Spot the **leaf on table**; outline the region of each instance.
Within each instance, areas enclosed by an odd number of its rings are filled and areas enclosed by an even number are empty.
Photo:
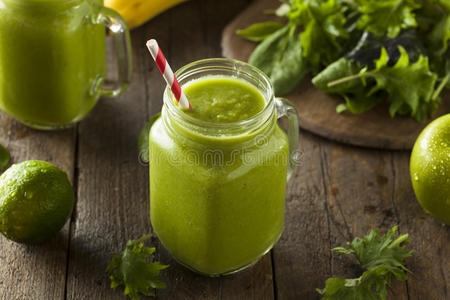
[[[405,244],[409,244],[408,234],[399,235],[396,239],[396,233],[398,226],[395,226],[384,235],[380,235],[378,229],[372,231],[363,238],[356,238],[351,242],[346,245],[348,247],[338,247],[333,249],[334,252],[338,254],[351,254],[355,255],[360,264],[363,269],[372,270],[377,268],[380,266],[384,266],[398,279],[406,280],[407,270],[403,263],[404,259],[412,255],[413,251],[406,251]]]
[[[405,234],[395,237],[397,226],[395,226],[384,235],[380,235],[378,229],[372,231],[362,239],[356,237],[351,243],[347,243],[347,247],[338,247],[333,249],[334,253],[348,255],[354,255],[360,263],[362,268],[365,270],[360,277],[351,279],[341,278],[330,278],[326,281],[324,289],[316,289],[322,296],[322,300],[352,300],[356,299],[373,300],[386,299],[387,293],[387,288],[390,284],[393,276],[398,280],[406,280],[409,271],[404,264],[404,260],[412,255],[413,251],[407,251],[405,245],[409,243],[408,235]]]
[[[265,22],[263,23],[256,23],[245,29],[237,30],[237,34],[247,39],[248,40],[255,42],[259,42],[264,40],[270,36],[272,34],[284,26],[284,25],[278,22]]]
[[[364,31],[368,31],[373,33],[379,37],[387,36],[393,38],[397,36],[403,29],[411,28],[417,26],[416,17],[414,11],[415,10],[421,7],[415,0],[379,0],[375,1],[371,0],[354,0],[359,6],[359,10],[362,14],[358,23],[357,24],[357,28]]]
[[[271,35],[260,44],[256,48],[250,57],[249,63],[255,66],[264,72],[271,80],[277,95],[282,95],[291,91],[297,87],[308,71],[302,56],[300,40],[300,36],[296,31],[295,27],[286,25]]]
[[[147,163],[149,160],[149,133],[151,128],[153,124],[161,115],[161,113],[157,113],[149,119],[149,120],[145,125],[143,129],[140,132],[138,140],[138,147],[140,158],[142,161]]]
[[[147,296],[156,296],[152,290],[153,289],[163,289],[166,287],[165,283],[161,280],[159,278],[160,271],[166,269],[169,265],[163,265],[158,262],[150,262],[153,258],[155,248],[148,248],[144,247],[143,241],[151,237],[151,235],[146,235],[137,240],[129,240],[123,252],[119,255],[112,255],[113,258],[105,271],[110,274],[111,288],[115,288],[119,286],[124,286],[124,294],[129,296],[133,300],[140,300],[140,294]]]
[[[7,166],[10,160],[10,154],[1,144],[0,147],[0,169],[1,169]]]

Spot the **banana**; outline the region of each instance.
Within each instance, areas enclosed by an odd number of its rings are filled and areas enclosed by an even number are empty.
[[[157,15],[170,8],[180,3],[187,1],[188,0],[105,0],[105,6],[115,10],[121,14],[127,23],[130,29],[138,27]]]

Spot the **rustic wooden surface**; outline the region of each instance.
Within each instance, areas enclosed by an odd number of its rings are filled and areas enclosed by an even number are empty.
[[[336,114],[336,106],[344,100],[340,98],[328,95],[313,86],[309,77],[305,79],[299,88],[285,96],[295,104],[300,116],[300,126],[306,130],[324,137],[353,145],[383,149],[393,149],[400,150],[411,149],[418,135],[429,122],[419,123],[409,118],[403,117],[389,118],[388,107],[383,105],[360,115],[354,115],[348,112]],[[281,3],[277,0],[255,0],[249,7],[238,16],[225,28],[222,39],[223,53],[225,57],[247,61],[256,44],[236,35],[236,30],[246,28],[254,23],[277,19],[273,15],[262,13],[266,10],[276,9]],[[442,104],[434,115],[433,119],[450,111],[450,93],[446,93]]]
[[[31,247],[14,243],[0,236],[0,299],[40,300],[57,299],[125,299],[120,289],[112,290],[104,271],[112,253],[121,252],[127,240],[152,231],[148,216],[148,168],[139,163],[136,144],[139,131],[149,116],[160,110],[163,83],[144,47],[145,40],[151,37],[157,38],[175,68],[197,59],[221,56],[220,39],[222,28],[249,4],[247,0],[222,1],[208,0],[193,0],[165,13],[133,32],[134,60],[134,79],[129,91],[118,99],[102,99],[88,118],[72,129],[59,132],[40,132],[26,128],[5,115],[0,113],[0,143],[11,151],[13,163],[28,159],[44,159],[56,164],[68,172],[77,194],[76,208],[71,219],[57,236],[43,245]],[[273,251],[252,268],[233,276],[216,279],[205,278],[194,274],[175,263],[158,243],[156,238],[151,242],[158,247],[157,258],[172,266],[162,274],[169,288],[156,292],[159,299],[320,299],[314,288],[322,288],[329,276],[359,276],[352,260],[333,255],[329,249],[343,244],[354,237],[364,235],[372,228],[379,227],[384,231],[399,223],[401,233],[410,233],[415,254],[407,263],[413,273],[407,282],[394,282],[389,299],[410,299],[437,300],[450,299],[450,230],[423,213],[415,198],[410,184],[408,168],[409,152],[373,150],[342,145],[306,132],[301,132],[301,165],[288,187],[285,232]]]

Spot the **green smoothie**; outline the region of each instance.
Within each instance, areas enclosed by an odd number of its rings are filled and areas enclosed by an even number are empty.
[[[102,1],[74,0],[0,0],[0,108],[25,124],[40,128],[69,125],[83,118],[95,104],[99,96],[95,86],[97,80],[105,75],[105,25],[95,25],[92,21]]]
[[[162,118],[155,122],[150,133],[150,171],[151,219],[154,230],[163,244],[178,261],[196,271],[208,275],[217,275],[231,272],[255,262],[271,248],[281,235],[284,219],[285,195],[288,153],[288,138],[276,123],[276,113],[260,128],[230,137],[211,136],[184,128],[173,120],[167,110],[163,110]],[[184,90],[193,107],[191,111],[183,111],[186,115],[196,119],[222,125],[247,119],[260,113],[266,104],[263,96],[255,87],[234,78],[207,77],[186,84]]]
[[[264,99],[261,94],[256,89],[241,81],[229,78],[214,78],[214,79],[195,81],[184,87],[184,91],[192,106],[192,109],[183,111],[187,114],[193,117],[204,121],[218,123],[227,123],[241,121],[249,118],[255,115],[263,109],[265,104]]]

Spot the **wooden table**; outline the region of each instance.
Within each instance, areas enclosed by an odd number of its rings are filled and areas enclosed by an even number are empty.
[[[147,39],[153,37],[158,39],[175,69],[194,60],[221,55],[220,40],[222,28],[248,4],[248,0],[219,1],[215,0],[193,0],[163,14],[132,33],[134,52],[134,78],[128,92],[118,99],[103,99],[85,120],[72,129],[58,132],[42,132],[28,129],[4,114],[0,114],[0,142],[10,150],[13,162],[34,159],[46,160],[56,164],[68,172],[76,192],[77,203],[71,220],[55,238],[40,246],[25,246],[0,238],[0,299],[125,299],[120,289],[112,290],[105,272],[111,253],[120,252],[128,239],[136,238],[151,231],[149,214],[148,167],[139,163],[136,145],[139,131],[149,117],[161,109],[163,82],[144,46]],[[288,187],[285,233],[274,249],[252,268],[236,275],[218,279],[210,279],[196,275],[176,264],[154,238],[152,242],[157,248],[157,258],[172,266],[162,274],[169,288],[157,292],[158,299],[320,299],[315,289],[323,287],[326,279],[331,276],[360,276],[353,260],[332,254],[330,250],[377,227],[385,231],[397,223],[401,232],[410,234],[415,255],[406,262],[413,273],[407,282],[393,282],[390,299],[413,299],[436,300],[450,299],[450,228],[441,225],[422,211],[414,197],[409,178],[409,153],[372,150],[342,145],[301,131],[302,164]]]

